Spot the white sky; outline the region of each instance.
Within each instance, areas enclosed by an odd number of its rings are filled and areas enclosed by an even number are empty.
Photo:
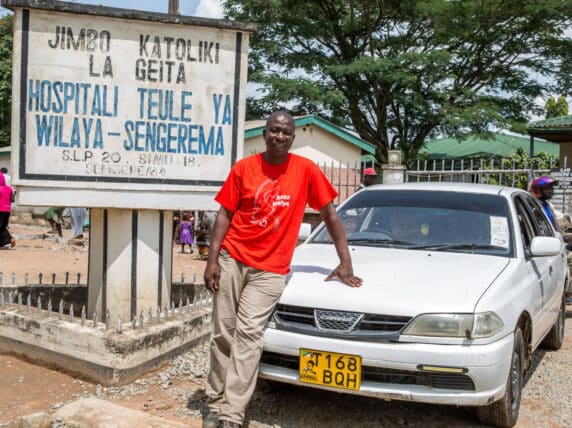
[[[128,9],[133,9],[146,11],[167,13],[169,0],[76,0],[70,2],[75,3],[90,4]],[[222,18],[221,0],[179,0],[179,11],[181,15],[195,16],[213,18]],[[0,7],[0,16],[11,12],[7,9]]]

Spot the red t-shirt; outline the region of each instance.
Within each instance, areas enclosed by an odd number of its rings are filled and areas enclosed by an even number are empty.
[[[235,164],[223,186],[215,198],[222,206],[234,213],[227,233],[221,245],[233,258],[253,268],[286,275],[290,269],[290,264],[297,239],[306,204],[317,210],[321,209],[337,196],[337,192],[319,168],[311,160],[289,153],[287,160],[279,165],[273,165],[264,161],[261,153],[243,159]]]

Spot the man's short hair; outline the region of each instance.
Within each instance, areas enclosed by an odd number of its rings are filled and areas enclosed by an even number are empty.
[[[1,172],[5,174],[9,171],[8,170],[6,167],[1,167],[0,169],[0,173]]]

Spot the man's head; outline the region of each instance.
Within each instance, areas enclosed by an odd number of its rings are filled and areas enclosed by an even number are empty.
[[[284,162],[295,138],[295,126],[294,121],[291,115],[284,111],[278,111],[271,114],[266,123],[266,126],[263,132],[266,147],[265,160],[270,163],[276,164]]]
[[[1,166],[0,171],[2,174],[6,174],[8,173],[8,169],[6,167],[2,167]]]
[[[377,173],[374,168],[366,168],[365,167],[363,175],[364,173],[363,183],[366,187],[370,186],[376,183],[377,177]]]
[[[529,188],[529,192],[534,196],[542,200],[548,200],[552,198],[553,192],[553,186],[559,183],[551,177],[547,176],[542,176],[536,178],[531,181]]]

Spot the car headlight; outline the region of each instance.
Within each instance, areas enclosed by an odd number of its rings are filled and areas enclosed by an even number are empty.
[[[492,336],[502,331],[504,327],[502,320],[493,312],[483,312],[485,313],[465,314],[424,314],[416,317],[403,333],[405,335],[420,336],[470,338],[484,338]]]

